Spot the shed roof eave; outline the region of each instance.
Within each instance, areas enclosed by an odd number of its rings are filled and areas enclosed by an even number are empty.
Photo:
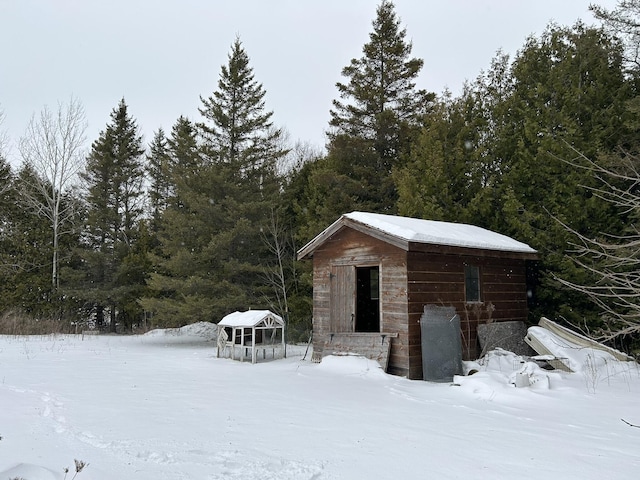
[[[410,247],[410,242],[408,240],[375,228],[361,223],[345,217],[345,225],[355,230],[377,239],[406,251],[408,251]]]
[[[298,251],[298,260],[302,260],[313,256],[313,252],[328,240],[335,234],[343,228],[347,227],[360,232],[406,251],[408,251],[410,242],[402,238],[364,224],[344,216],[342,216]]]
[[[445,244],[414,242],[409,242],[407,251],[414,252],[456,253],[458,254],[478,256],[493,256],[505,258],[511,258],[529,260],[539,260],[538,252],[532,251],[507,250],[484,248],[479,248],[459,246],[453,246]]]
[[[298,251],[298,260],[302,260],[306,258],[310,258],[313,256],[313,252],[322,244],[332,236],[341,226],[344,220],[344,216],[342,216],[334,222],[300,249]]]

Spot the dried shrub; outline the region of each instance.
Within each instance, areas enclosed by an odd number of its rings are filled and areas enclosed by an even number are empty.
[[[0,314],[0,334],[5,335],[43,335],[61,333],[73,333],[73,326],[68,321],[59,319],[49,318],[34,318],[33,316],[17,310],[10,310]]]

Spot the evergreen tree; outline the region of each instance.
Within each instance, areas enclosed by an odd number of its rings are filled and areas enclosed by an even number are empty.
[[[246,53],[237,37],[228,56],[228,64],[222,66],[217,89],[211,97],[202,100],[201,113],[206,120],[201,126],[204,132],[206,152],[210,152],[212,160],[211,168],[227,185],[226,196],[213,199],[222,206],[220,227],[203,253],[207,257],[219,285],[226,286],[219,298],[218,315],[234,309],[254,307],[265,303],[264,296],[269,289],[264,284],[262,265],[271,257],[262,235],[270,220],[270,213],[278,205],[281,188],[281,180],[278,174],[278,165],[287,153],[284,142],[282,131],[274,127],[271,120],[272,112],[265,109],[264,97],[266,93],[261,84],[256,81]]]
[[[20,225],[20,217],[25,215],[18,206],[18,196],[15,186],[16,181],[9,162],[4,159],[0,153],[0,226],[0,282],[0,311],[4,312],[16,307],[16,291],[19,285],[16,278],[24,263],[20,250],[20,246],[26,246],[17,235],[25,231]]]
[[[14,178],[6,164],[2,170],[3,183],[2,210],[3,219],[1,238],[0,268],[2,283],[0,287],[1,307],[4,312],[12,309],[37,318],[60,317],[60,304],[51,284],[51,263],[50,250],[51,242],[50,227],[39,218],[24,209],[18,192],[31,187],[34,183],[35,172],[28,165],[23,165]],[[31,193],[36,196],[42,193],[35,190]]]
[[[417,125],[433,99],[434,95],[415,88],[415,81],[424,63],[422,59],[411,58],[412,43],[406,41],[406,29],[401,28],[393,3],[386,0],[378,6],[369,42],[363,46],[363,57],[351,60],[350,64],[342,70],[342,75],[348,79],[348,83],[336,83],[341,98],[347,101],[334,100],[330,124],[335,130],[330,137],[342,134],[371,141],[381,160],[389,162],[397,158],[402,149],[402,132],[404,125]],[[386,172],[391,165],[386,165]]]
[[[1,151],[0,154],[0,225],[9,225],[11,222],[11,218],[9,214],[9,209],[17,200],[14,188],[14,175],[10,164],[3,156]],[[4,229],[0,229],[0,234],[3,234],[7,231]]]
[[[78,289],[77,293],[96,306],[98,320],[102,319],[105,307],[109,310],[111,330],[115,330],[118,317],[126,324],[130,325],[138,314],[133,300],[139,293],[141,278],[137,271],[145,264],[144,253],[139,250],[136,244],[140,236],[140,221],[143,211],[143,189],[144,171],[142,138],[135,120],[129,115],[126,103],[123,98],[111,114],[111,121],[94,142],[87,163],[86,171],[83,175],[87,185],[87,198],[88,212],[83,283],[92,287]]]
[[[482,119],[478,114],[478,106],[474,95],[466,88],[461,97],[454,100],[446,94],[425,118],[423,129],[414,142],[404,167],[393,172],[399,194],[398,207],[401,214],[416,217],[437,220],[478,223],[478,218],[472,218],[473,206],[478,200],[477,196],[481,190],[489,185],[489,172],[484,168],[481,143]]]
[[[143,212],[142,204],[143,196],[142,183],[144,174],[142,138],[135,120],[128,114],[128,108],[123,98],[111,114],[111,122],[100,134],[98,139],[93,142],[84,177],[88,187],[87,200],[89,204],[90,228],[94,242],[100,246],[120,244],[129,245],[133,239],[137,221]]]
[[[554,279],[559,276],[584,285],[585,277],[566,256],[571,237],[561,224],[570,224],[575,230],[592,237],[604,230],[619,233],[625,221],[604,201],[584,188],[594,186],[594,178],[589,172],[566,163],[580,151],[592,159],[598,152],[611,150],[617,141],[630,136],[625,123],[627,103],[634,93],[624,74],[620,45],[600,30],[577,24],[572,29],[551,25],[540,38],[530,37],[511,64],[505,55],[499,54],[492,63],[491,69],[466,86],[460,98],[446,100],[426,118],[424,129],[414,144],[406,166],[394,175],[400,192],[399,204],[402,213],[454,221],[466,221],[509,235],[526,242],[541,252],[540,270],[541,282],[533,314],[561,316],[575,320],[590,313],[590,307],[580,296],[561,291]]]
[[[282,148],[282,131],[273,127],[271,119],[273,112],[266,111],[264,99],[266,92],[261,84],[255,80],[253,70],[249,64],[249,58],[239,38],[235,39],[228,57],[228,64],[222,66],[217,90],[208,98],[201,97],[202,106],[199,110],[206,121],[200,124],[205,136],[207,146],[216,158],[216,162],[230,164],[238,176],[253,182],[258,189],[262,189],[268,177],[273,177],[276,173],[277,162],[285,156],[286,150]]]
[[[291,204],[294,210],[297,228],[296,237],[300,245],[305,244],[343,214],[356,209],[353,192],[359,192],[361,196],[369,193],[365,192],[366,186],[350,178],[348,174],[336,173],[327,157],[323,157],[307,164],[295,172],[294,180],[289,187],[288,196],[292,198]],[[365,210],[368,208],[358,205],[358,209]]]
[[[352,60],[341,72],[346,81],[337,83],[340,99],[334,100],[331,115],[327,158],[311,169],[309,182],[313,189],[307,204],[301,206],[299,213],[303,224],[327,225],[347,211],[360,210],[388,213],[396,213],[397,193],[392,177],[393,170],[399,167],[421,125],[423,117],[432,106],[435,95],[415,88],[415,81],[423,65],[422,59],[411,58],[412,44],[406,40],[406,29],[403,29],[392,2],[385,0],[378,6],[368,42],[363,46],[363,57]]]
[[[171,193],[167,199],[167,207],[162,213],[158,235],[159,245],[154,261],[154,271],[148,279],[149,292],[140,302],[145,311],[152,313],[154,325],[181,326],[187,321],[212,321],[212,296],[216,286],[211,274],[212,267],[203,256],[203,251],[222,225],[221,202],[227,194],[228,186],[211,164],[198,145],[198,132],[195,125],[185,117],[180,117],[174,125],[167,141],[168,168],[170,189]]]
[[[611,150],[624,133],[625,104],[632,94],[624,76],[620,45],[600,31],[578,24],[571,29],[550,26],[540,39],[531,38],[516,58],[513,65],[514,91],[508,105],[517,141],[512,143],[511,164],[504,175],[500,198],[503,221],[500,226],[504,232],[523,240],[542,252],[542,286],[537,297],[541,308],[574,321],[581,321],[581,316],[591,313],[581,296],[560,291],[553,279],[554,275],[576,280],[583,275],[566,257],[570,238],[560,222],[567,223],[584,234],[595,235],[604,230],[619,232],[623,221],[607,203],[584,188],[594,185],[594,177],[587,172],[571,166],[565,161],[575,157],[575,149],[592,158],[600,151]]]
[[[170,160],[168,152],[167,141],[164,131],[161,127],[155,132],[153,140],[149,146],[149,150],[146,156],[147,163],[146,170],[149,180],[149,185],[148,192],[151,211],[151,222],[153,231],[157,231],[162,212],[166,209],[171,193],[170,164]]]
[[[508,56],[499,52],[492,61],[489,70],[480,74],[475,81],[465,83],[462,94],[455,99],[446,91],[435,106],[425,117],[423,128],[413,144],[405,165],[393,173],[399,193],[399,212],[404,215],[440,220],[471,223],[490,228],[497,228],[500,209],[497,198],[503,175],[508,172],[512,161],[513,146],[517,139],[513,132],[514,125],[510,117],[511,113],[506,105],[513,94],[513,84]]]
[[[278,165],[288,151],[283,147],[282,132],[274,127],[271,121],[272,113],[265,110],[264,98],[266,93],[261,84],[256,81],[246,52],[237,37],[231,48],[227,64],[222,66],[217,89],[207,98],[201,97],[203,122],[196,127],[182,116],[174,126],[168,142],[173,194],[162,217],[161,247],[155,273],[150,277],[149,286],[153,293],[141,302],[145,309],[154,313],[154,322],[166,325],[178,325],[195,320],[216,321],[230,311],[269,306],[264,296],[270,287],[265,285],[262,266],[270,255],[262,233],[268,225],[270,213],[279,201],[281,181],[278,175]]]
[[[196,125],[186,117],[180,116],[172,128],[171,137],[167,140],[167,144],[169,159],[169,174],[173,188],[172,195],[176,195],[175,188],[180,181],[191,182],[198,177],[206,162],[198,143],[198,131]]]

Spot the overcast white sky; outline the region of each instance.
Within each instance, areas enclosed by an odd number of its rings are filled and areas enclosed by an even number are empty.
[[[247,52],[256,78],[267,90],[267,109],[273,111],[275,123],[289,131],[292,141],[299,140],[322,147],[332,100],[337,97],[336,82],[342,80],[340,73],[352,58],[359,57],[368,39],[378,0],[0,0],[0,107],[6,117],[2,128],[13,141],[10,159],[17,161],[16,141],[23,135],[29,119],[46,105],[52,108],[74,96],[85,105],[88,123],[88,146],[108,124],[110,112],[123,96],[148,143],[159,126],[168,132],[180,114],[199,121],[200,95],[207,97],[215,90],[221,65],[226,63],[231,44],[238,34]],[[521,47],[529,34],[539,35],[552,19],[562,25],[572,25],[579,19],[593,24],[587,5],[594,2],[612,9],[617,0],[395,0],[396,10],[413,44],[413,54],[426,62],[417,83],[420,88],[440,93],[447,87],[457,95],[464,81],[474,78],[489,65],[498,48],[512,55]]]

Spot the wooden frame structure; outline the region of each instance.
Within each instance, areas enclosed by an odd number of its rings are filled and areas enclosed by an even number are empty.
[[[258,357],[257,353],[262,350],[264,360],[269,349],[272,353],[272,358],[276,358],[276,352],[283,358],[285,354],[284,327],[284,319],[268,310],[250,310],[243,312],[237,311],[227,315],[218,324],[218,348],[217,357],[223,356],[228,353],[229,357],[235,360],[237,351],[239,360],[243,361],[248,352],[251,351],[251,362],[256,363]]]

